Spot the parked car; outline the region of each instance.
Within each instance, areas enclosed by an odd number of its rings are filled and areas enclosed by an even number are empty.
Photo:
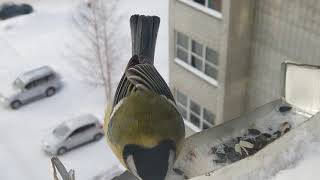
[[[33,12],[33,7],[31,5],[27,4],[23,4],[19,5],[14,3],[4,3],[0,5],[0,19],[4,20],[10,18],[21,15],[29,14]]]
[[[13,109],[19,109],[22,105],[42,97],[48,97],[52,96],[61,88],[62,84],[61,79],[57,73],[51,68],[47,66],[41,67],[28,72],[24,73],[17,78],[14,82],[9,93],[11,94],[1,95],[1,99],[5,104],[5,105],[9,106]]]
[[[42,149],[46,152],[55,155],[61,155],[74,148],[100,139],[104,136],[103,126],[96,117],[90,114],[86,114],[80,116],[64,122],[60,124],[56,127],[47,135],[46,135],[42,141]]]

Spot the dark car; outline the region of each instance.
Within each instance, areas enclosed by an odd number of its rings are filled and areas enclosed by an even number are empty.
[[[25,4],[20,4],[20,5],[12,3],[2,3],[4,4],[0,5],[0,19],[3,20],[17,16],[22,15],[29,14],[33,12],[33,7],[31,5]]]

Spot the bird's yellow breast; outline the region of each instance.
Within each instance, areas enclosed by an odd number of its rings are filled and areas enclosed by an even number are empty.
[[[177,143],[177,153],[178,153],[185,135],[185,132],[183,120],[181,116],[173,104],[169,102],[167,98],[151,92],[145,91],[138,91],[133,93],[122,101],[120,107],[113,111],[112,117],[106,117],[105,131],[107,135],[108,143],[121,162],[125,165],[122,155],[124,146],[130,144],[139,145],[148,148],[152,148],[164,140],[170,139]]]

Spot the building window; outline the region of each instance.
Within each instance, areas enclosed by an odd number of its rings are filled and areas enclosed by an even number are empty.
[[[215,122],[214,123],[215,117],[215,115],[211,112],[205,108],[203,110],[203,116],[204,120],[210,124],[214,124]]]
[[[185,94],[178,90],[176,90],[176,99],[178,108],[181,114],[185,121],[187,121],[191,123],[200,130],[208,129],[214,125],[215,125],[215,117],[214,113],[203,107],[196,102],[194,101]]]
[[[177,34],[177,57],[183,61],[187,63],[188,63],[188,56],[189,42],[188,37],[181,33]]]
[[[206,4],[206,0],[193,0],[193,1],[203,5],[205,6]]]
[[[211,9],[215,10],[219,12],[221,12],[222,2],[222,0],[192,0],[195,2]]]
[[[188,115],[187,117],[187,108],[185,107],[188,107],[188,100],[187,96],[177,91],[176,96],[177,102],[180,102],[177,105],[178,108],[180,112],[184,119],[187,119]]]
[[[190,38],[186,35],[182,33],[178,32],[176,34],[177,39],[176,44],[176,57],[180,60],[186,63],[196,69],[200,71],[207,76],[217,81],[218,75],[218,60],[219,56],[218,52],[209,47],[204,45],[197,41]]]

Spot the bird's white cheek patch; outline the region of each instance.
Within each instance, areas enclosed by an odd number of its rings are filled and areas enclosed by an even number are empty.
[[[169,175],[170,171],[171,171],[174,164],[173,165],[174,161],[175,155],[174,151],[170,150],[170,153],[168,159],[168,168],[165,180]]]
[[[128,156],[128,157],[126,161],[127,161],[127,165],[129,169],[135,176],[140,178],[141,179],[139,175],[138,176],[137,171],[134,160],[132,155]]]

